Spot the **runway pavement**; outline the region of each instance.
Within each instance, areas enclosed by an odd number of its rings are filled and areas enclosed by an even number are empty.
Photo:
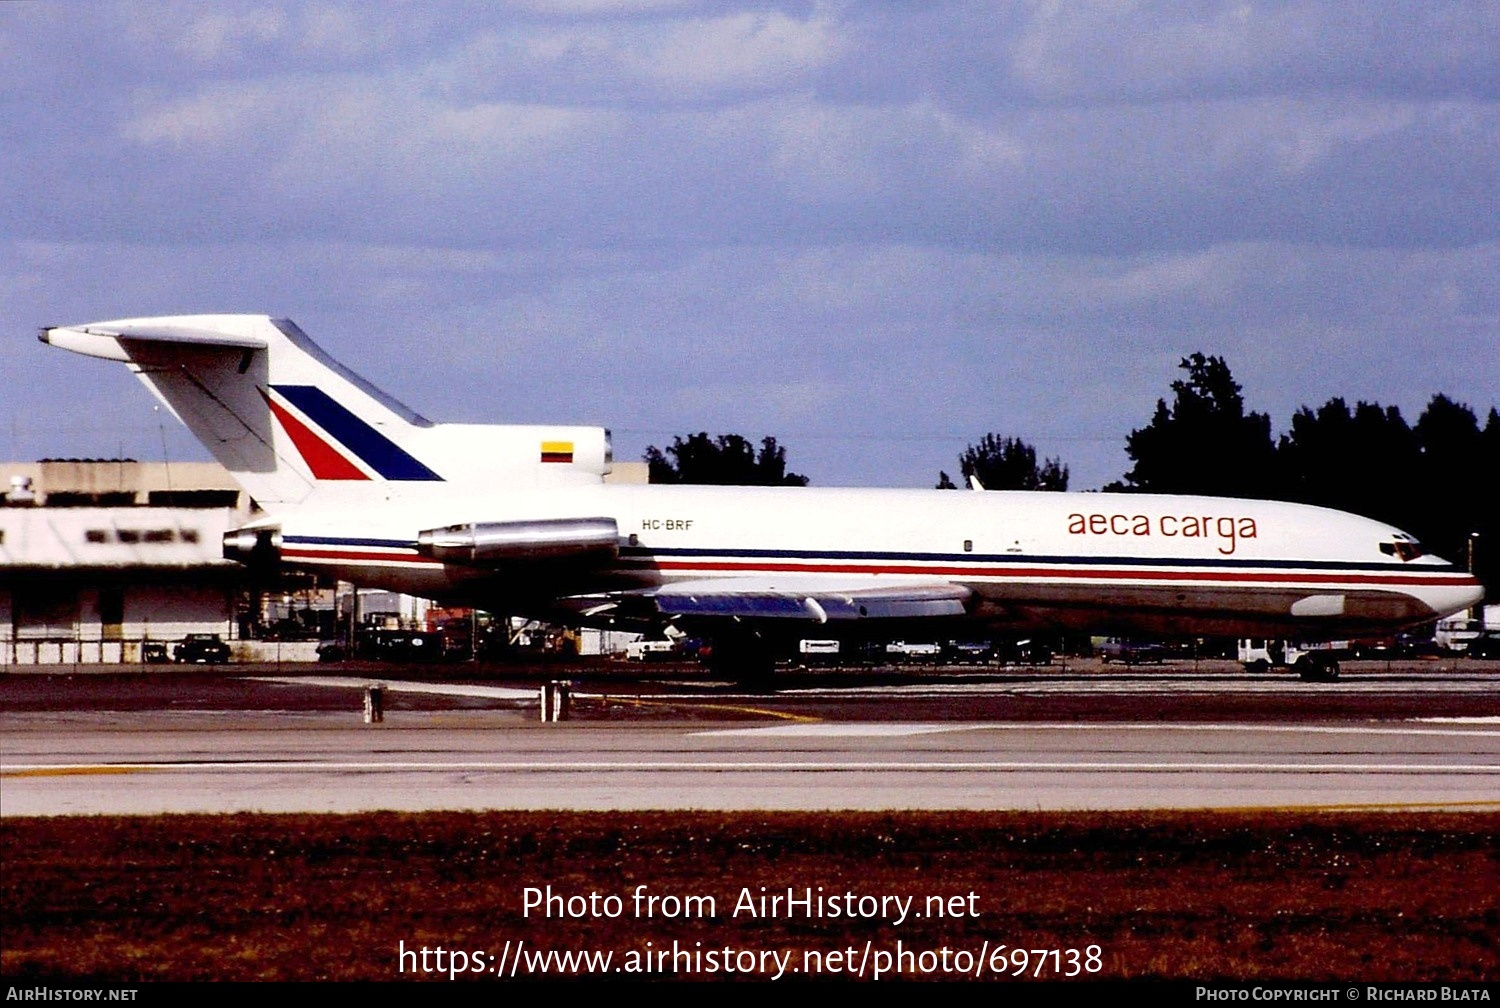
[[[1141,808],[1500,809],[1500,665],[1473,663],[1448,669],[1371,667],[1329,685],[1247,675],[1225,668],[976,672],[835,679],[799,676],[764,694],[664,673],[575,681],[570,721],[542,723],[536,689],[546,670],[481,683],[427,670],[419,676],[387,674],[384,722],[365,724],[359,703],[373,675],[263,669],[188,675],[0,676],[0,815],[188,812],[479,809],[1116,809]]]
[[[1014,808],[1500,808],[1500,688],[1489,666],[1374,666],[1329,685],[1237,673],[1229,667],[1009,672],[945,672],[940,675],[792,676],[763,694],[660,670],[573,683],[570,721],[541,722],[537,670],[502,681],[476,681],[428,669],[373,669],[385,676],[268,669],[176,675],[4,676],[0,685],[0,814],[407,810],[446,808]],[[389,710],[381,723],[364,723],[361,700],[371,682],[383,683]]]

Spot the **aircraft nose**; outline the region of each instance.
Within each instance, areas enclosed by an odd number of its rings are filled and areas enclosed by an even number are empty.
[[[1434,609],[1440,617],[1450,615],[1460,611],[1473,608],[1481,604],[1486,594],[1485,587],[1476,581],[1471,584],[1464,584],[1440,590],[1431,601]]]

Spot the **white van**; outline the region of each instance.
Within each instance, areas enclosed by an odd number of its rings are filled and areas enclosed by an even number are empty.
[[[627,643],[625,654],[626,660],[643,662],[668,660],[674,656],[676,649],[674,642],[667,640],[638,640]]]
[[[940,645],[935,642],[920,642],[892,641],[885,646],[887,660],[897,662],[924,663],[936,663],[940,661],[942,653]]]
[[[1478,610],[1479,619],[1472,618],[1475,612],[1471,610],[1458,613],[1437,622],[1434,633],[1434,643],[1442,650],[1452,653],[1466,653],[1469,642],[1480,636],[1487,629],[1500,629],[1500,605],[1491,604]]]
[[[798,659],[805,665],[835,665],[839,663],[842,648],[841,641],[834,639],[803,639],[798,642]]]

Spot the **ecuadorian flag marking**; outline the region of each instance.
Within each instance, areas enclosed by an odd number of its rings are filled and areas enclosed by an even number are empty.
[[[574,443],[570,441],[542,441],[540,447],[540,461],[544,463],[572,463],[574,455]]]

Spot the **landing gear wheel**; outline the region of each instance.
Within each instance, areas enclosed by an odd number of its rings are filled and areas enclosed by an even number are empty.
[[[775,657],[771,649],[763,639],[754,635],[715,637],[713,642],[712,653],[708,663],[710,669],[715,675],[733,680],[744,688],[758,691],[769,689],[775,669]]]
[[[1339,677],[1340,670],[1338,661],[1331,657],[1307,655],[1298,660],[1296,668],[1302,681],[1317,682],[1329,682],[1336,681]]]

